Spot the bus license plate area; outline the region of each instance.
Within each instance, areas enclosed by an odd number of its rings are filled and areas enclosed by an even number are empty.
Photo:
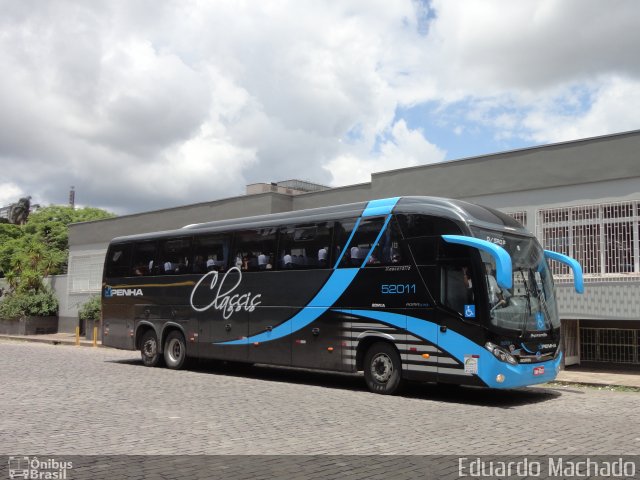
[[[533,375],[535,376],[539,376],[544,374],[545,370],[545,367],[543,366],[537,366],[539,367],[534,367],[533,371]]]

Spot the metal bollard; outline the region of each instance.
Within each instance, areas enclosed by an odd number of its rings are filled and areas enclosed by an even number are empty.
[[[97,326],[94,326],[93,331],[93,347],[97,347],[97,340],[98,330]]]
[[[75,345],[78,346],[80,345],[80,327],[78,326],[76,326],[75,331],[76,335],[75,340]]]

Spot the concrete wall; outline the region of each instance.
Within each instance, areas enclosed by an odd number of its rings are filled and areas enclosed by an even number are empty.
[[[57,275],[55,276],[51,276],[45,279],[45,283],[48,283],[54,291],[59,301],[59,305],[58,316],[59,316],[58,327],[58,332],[75,332],[75,328],[78,324],[77,313],[77,307],[71,303],[72,300],[68,294],[68,275]]]

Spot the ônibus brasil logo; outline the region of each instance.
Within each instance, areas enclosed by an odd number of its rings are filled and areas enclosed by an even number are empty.
[[[123,296],[128,297],[135,296],[133,297],[143,296],[143,292],[141,288],[114,288],[107,285],[104,289],[104,298],[110,298],[116,296]]]

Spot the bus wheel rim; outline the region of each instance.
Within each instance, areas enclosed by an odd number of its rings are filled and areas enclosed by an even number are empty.
[[[150,358],[156,355],[157,350],[157,346],[155,340],[153,339],[148,339],[144,344],[144,352],[145,356]]]
[[[371,366],[371,372],[375,380],[380,383],[384,383],[388,382],[391,377],[393,373],[393,363],[391,358],[387,354],[383,353],[379,353],[372,359]]]
[[[168,351],[170,358],[172,362],[178,362],[182,355],[182,347],[179,340],[174,338],[170,342],[168,347]]]

